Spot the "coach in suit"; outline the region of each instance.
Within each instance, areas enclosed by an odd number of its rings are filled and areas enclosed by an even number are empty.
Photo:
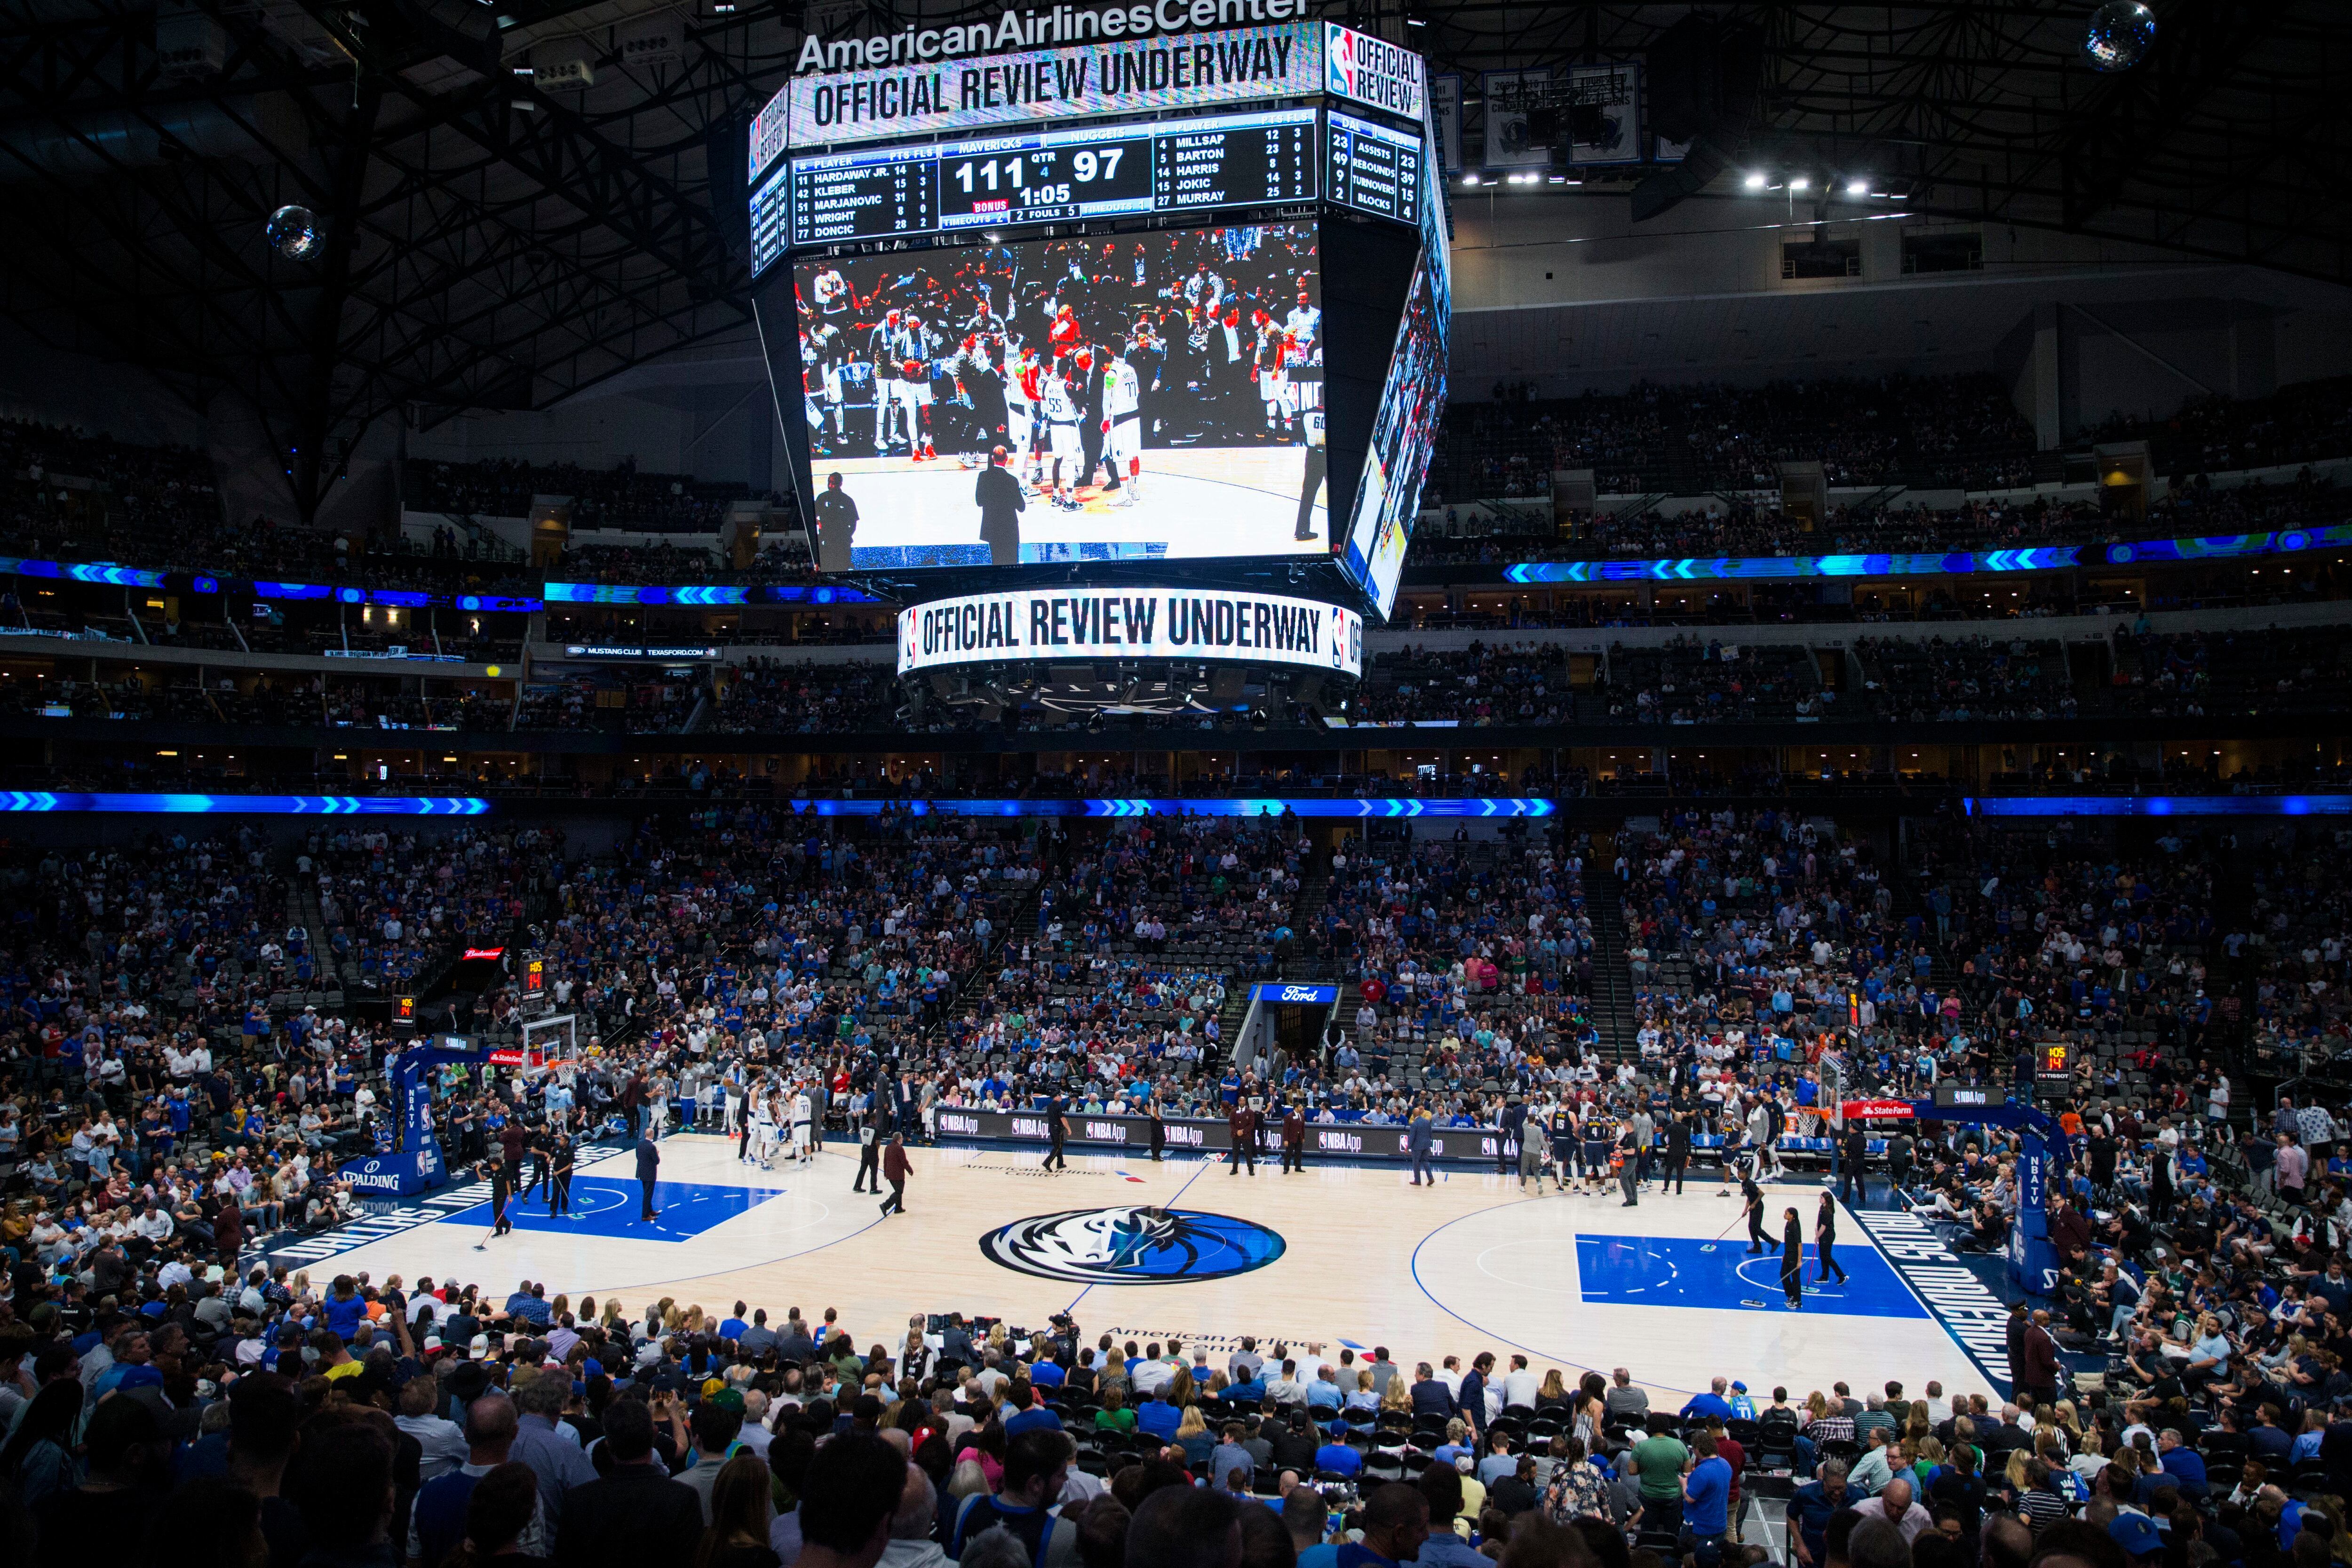
[[[635,1147],[635,1166],[642,1194],[641,1220],[650,1221],[656,1217],[657,1212],[654,1205],[654,1195],[660,1157],[656,1144],[650,1136],[641,1137]]]
[[[1007,439],[1009,417],[1004,378],[992,350],[974,347],[961,364],[958,375],[971,403],[977,429],[967,450],[985,447]]]
[[[1006,450],[1000,445],[992,449],[988,466],[980,472],[975,484],[974,503],[981,510],[980,539],[990,546],[992,565],[1011,565],[1020,563],[1020,514],[1025,510],[1025,497],[1019,480],[1005,468]]]
[[[1079,409],[1079,432],[1082,444],[1084,468],[1078,484],[1091,483],[1103,458],[1106,435],[1105,403],[1106,381],[1100,349],[1090,349],[1082,354],[1080,377],[1071,385],[1071,394]]]

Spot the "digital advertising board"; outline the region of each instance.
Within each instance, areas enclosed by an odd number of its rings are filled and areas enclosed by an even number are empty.
[[[1384,620],[1391,613],[1445,398],[1451,308],[1450,259],[1444,214],[1444,172],[1432,161],[1423,170],[1422,241],[1363,463],[1354,486],[1345,542],[1345,569],[1364,589]]]
[[[1052,7],[1059,29],[1010,26],[1018,17],[1007,11],[1003,21],[827,44],[812,56],[804,44],[803,63],[821,57],[821,63],[796,75],[755,118],[751,132],[751,170],[755,176],[789,148],[833,147],[1013,124],[1135,114],[1287,98],[1313,98],[1325,90],[1324,24],[1302,20],[1177,36],[1140,37],[1136,19],[1160,20],[1147,6],[1081,12],[1066,5]],[[1304,0],[1259,0],[1266,15],[1305,10]]]
[[[803,247],[1077,219],[1210,212],[1219,208],[1313,201],[1318,196],[1317,113],[1310,108],[1126,125],[1033,130],[988,137],[792,158],[780,180],[790,195],[792,246]]]
[[[1327,496],[1319,226],[1293,222],[1063,239],[1032,239],[877,256],[796,258],[790,269],[801,393],[797,437],[806,442],[819,568],[852,571],[1251,557],[1328,558],[1333,552]]]
[[[1167,587],[1106,586],[1008,591],[941,599],[909,607],[899,614],[898,671],[901,676],[973,664],[1043,659],[1171,658],[1224,660],[1361,677],[1363,618],[1353,611],[1317,600],[1239,591]]]

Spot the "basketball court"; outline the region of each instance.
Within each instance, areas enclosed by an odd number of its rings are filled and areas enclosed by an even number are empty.
[[[1312,541],[1295,540],[1298,498],[1307,475],[1306,448],[1293,444],[1231,448],[1149,448],[1142,456],[1141,482],[1130,492],[1091,484],[1076,488],[1076,509],[1062,509],[1032,485],[1018,525],[1026,561],[1132,560],[1325,553],[1329,541],[1325,487],[1318,483],[1308,521]],[[978,471],[947,454],[917,463],[902,456],[814,459],[818,481],[836,471],[860,510],[852,558],[859,567],[918,564],[986,563],[988,547],[979,540],[980,513],[972,500]],[[972,563],[933,557],[956,546],[974,554]]]
[[[1661,1397],[1703,1390],[1717,1373],[1801,1394],[1843,1378],[1858,1391],[1895,1377],[1915,1390],[1934,1377],[1949,1392],[2000,1390],[1855,1216],[1841,1209],[1837,1255],[1850,1281],[1818,1287],[1809,1247],[1805,1311],[1787,1310],[1774,1258],[1748,1256],[1737,1198],[1717,1196],[1713,1182],[1624,1209],[1618,1195],[1520,1195],[1517,1179],[1457,1170],[1418,1190],[1402,1167],[1328,1165],[1285,1176],[1271,1163],[1237,1175],[1216,1161],[1071,1154],[1066,1173],[1043,1173],[1036,1150],[911,1149],[907,1215],[882,1218],[877,1198],[851,1191],[856,1152],[835,1144],[806,1167],[739,1164],[732,1139],[678,1133],[664,1142],[656,1221],[641,1222],[633,1154],[612,1152],[581,1166],[569,1218],[527,1201],[511,1233],[476,1251],[491,1223],[485,1190],[448,1190],[381,1214],[358,1236],[304,1243],[314,1283],[342,1271],[473,1282],[499,1300],[523,1278],[572,1296],[618,1297],[634,1314],[661,1296],[723,1315],[735,1300],[814,1316],[834,1306],[861,1348],[901,1342],[910,1314],[959,1310],[1033,1327],[1066,1310],[1087,1333],[1203,1344],[1216,1355],[1244,1333],[1336,1360],[1341,1349],[1387,1345],[1400,1363],[1489,1350],[1576,1373],[1623,1365]],[[1771,1215],[1795,1205],[1810,1229],[1819,1185],[1768,1185]]]

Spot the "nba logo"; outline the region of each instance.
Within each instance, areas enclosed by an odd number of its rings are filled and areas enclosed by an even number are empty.
[[[1335,24],[1327,24],[1327,44],[1329,79],[1327,89],[1349,97],[1356,96],[1354,75],[1355,46],[1359,35],[1352,30]]]

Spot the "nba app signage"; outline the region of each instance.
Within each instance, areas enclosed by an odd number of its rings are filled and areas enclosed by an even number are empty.
[[[1416,121],[1423,120],[1427,68],[1421,55],[1337,24],[1325,24],[1326,92]]]
[[[1007,10],[1000,21],[826,43],[814,35],[802,46],[801,70],[756,116],[751,131],[751,167],[756,175],[788,147],[841,144],[992,125],[1315,95],[1325,89],[1320,24],[1283,18],[1306,16],[1306,0],[1156,0],[1156,4],[1089,12],[1062,5],[1020,15]],[[1218,22],[1221,10],[1228,18],[1268,23],[1181,38],[1150,36]]]
[[[1352,611],[1321,602],[1249,593],[1101,588],[1020,591],[951,598],[910,608],[900,614],[898,670],[901,675],[975,663],[1060,658],[1211,658],[1361,675],[1362,620]]]

